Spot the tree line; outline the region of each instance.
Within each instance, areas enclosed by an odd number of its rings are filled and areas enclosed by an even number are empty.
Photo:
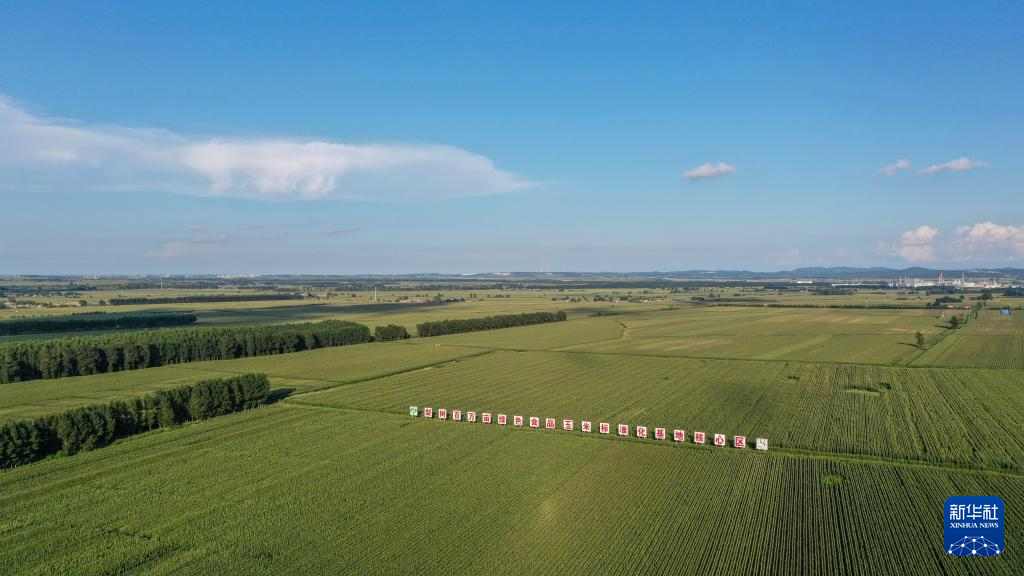
[[[287,353],[320,348],[370,342],[372,338],[368,327],[358,323],[335,320],[326,320],[318,322],[235,328],[186,328],[94,336],[60,338],[47,340],[32,340],[0,344],[0,383],[96,374],[207,360],[219,360]]]
[[[392,324],[389,324],[385,326],[376,326],[374,332],[374,340],[379,341],[390,341],[401,340],[410,338],[410,335],[404,326]]]
[[[128,305],[198,303],[237,302],[264,301],[293,300],[300,300],[304,298],[303,294],[285,293],[281,294],[230,294],[196,295],[173,297],[140,297],[112,298],[108,301],[111,306]]]
[[[197,321],[196,314],[168,313],[136,314],[132,315],[95,313],[47,317],[19,318],[0,321],[0,336],[8,336],[43,333],[97,330],[155,328],[190,325]]]
[[[478,318],[460,319],[452,319],[424,322],[417,325],[417,333],[420,337],[433,336],[498,329],[562,321],[566,319],[565,311],[555,312],[539,312],[510,315],[498,315]]]
[[[200,381],[194,384],[156,392],[145,397],[71,409],[60,414],[45,416],[31,420],[13,422],[0,426],[0,469],[34,462],[56,454],[71,455],[105,446],[117,439],[186,422],[206,419],[259,406],[265,402],[269,394],[269,380],[265,374],[253,373],[229,378]]]

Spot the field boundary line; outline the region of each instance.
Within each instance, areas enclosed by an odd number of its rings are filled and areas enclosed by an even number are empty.
[[[494,352],[497,350],[490,349],[477,353],[450,359],[388,372],[351,380],[315,379],[317,378],[305,379],[308,381],[329,382],[334,384],[309,390],[300,391],[290,395],[283,399],[282,402],[287,402],[287,400],[300,396],[333,389],[343,386],[357,384],[417,371],[467,359],[480,357]],[[281,376],[277,377],[296,379],[291,377]]]

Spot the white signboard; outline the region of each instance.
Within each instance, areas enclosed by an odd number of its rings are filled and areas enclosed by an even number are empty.
[[[685,442],[685,430],[673,430],[673,442]]]
[[[418,407],[414,406],[410,406],[409,411],[409,415],[415,417],[419,415],[419,411]]]
[[[603,423],[603,422],[599,424],[599,433],[604,434],[609,434],[610,432],[610,424],[608,423]]]
[[[497,423],[500,425],[506,425],[507,423],[507,416],[503,414],[498,414],[497,419]]]
[[[555,429],[556,425],[556,422],[554,418],[547,418],[545,421],[545,428],[548,429]]]
[[[589,421],[582,421],[581,424],[581,430],[586,433],[588,433],[592,431],[592,423]]]
[[[658,440],[666,440],[666,428],[655,428],[654,434],[654,438]]]
[[[625,437],[629,437],[629,426],[624,424],[618,424],[617,427],[617,432],[619,436]]]
[[[473,411],[469,411],[468,413],[467,411],[467,421],[471,423],[475,423],[477,420],[477,413]]]
[[[517,416],[513,416],[513,420],[514,426],[518,426],[519,427],[523,426],[524,420],[525,419],[521,416],[515,415]]]
[[[704,444],[706,441],[706,434],[703,432],[693,432],[693,442],[695,443]]]
[[[734,448],[746,448],[746,436],[734,436]]]
[[[723,434],[714,434],[714,445],[719,446],[726,446],[726,436]]]
[[[430,407],[425,407],[424,410],[424,416],[427,418],[433,418],[433,409]]]
[[[648,438],[648,430],[646,426],[636,426],[636,434],[637,438]]]
[[[462,419],[462,411],[457,409],[453,411],[453,420],[457,421],[461,421]]]
[[[441,408],[442,409],[438,409],[438,417],[441,419],[447,419],[447,409]]]
[[[532,428],[539,428],[540,424],[540,419],[537,417],[530,417],[529,420],[529,426]]]
[[[757,438],[755,446],[757,450],[766,451],[768,450],[768,440],[765,438]]]
[[[567,420],[563,420],[563,430],[568,431],[572,431],[573,429],[573,420],[565,419]]]
[[[492,414],[490,413],[483,413],[481,416],[481,422],[484,424],[491,424],[492,420]]]

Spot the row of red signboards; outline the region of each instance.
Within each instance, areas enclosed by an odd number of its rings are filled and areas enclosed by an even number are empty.
[[[502,414],[493,415],[488,412],[478,413],[474,411],[451,410],[440,408],[410,406],[409,411],[410,416],[422,416],[429,419],[436,418],[443,420],[463,421],[471,423],[506,425],[510,423],[518,428],[527,425],[531,428],[543,428],[552,430],[557,428],[557,420],[553,418],[525,417],[517,415],[509,416]],[[639,425],[633,428],[636,438],[662,440],[667,440],[668,432],[666,428],[657,427],[652,429]],[[704,444],[708,442],[708,433],[695,431],[691,434],[693,443]],[[727,446],[726,434],[710,434],[711,443],[717,446]],[[671,431],[672,441],[679,442],[686,442],[686,430],[675,429]],[[736,448],[748,448],[747,436],[733,436],[732,445]],[[630,437],[630,424],[616,424],[615,429],[618,436]],[[599,422],[596,427],[598,434],[611,434],[612,427],[611,423]],[[595,429],[592,421],[579,421],[579,430],[585,433],[591,433]],[[756,437],[754,446],[757,450],[768,451],[768,439]],[[563,419],[560,424],[563,431],[575,431],[575,421],[570,419]]]

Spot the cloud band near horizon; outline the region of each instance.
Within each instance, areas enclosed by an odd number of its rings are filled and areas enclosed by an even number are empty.
[[[256,199],[315,199],[336,198],[371,201],[427,200],[500,194],[535,187],[540,183],[501,169],[485,156],[443,144],[361,144],[289,138],[192,138],[164,130],[85,124],[32,114],[0,94],[0,165],[7,173],[0,187],[15,190],[75,190],[98,191],[155,190],[199,196],[214,196]]]

